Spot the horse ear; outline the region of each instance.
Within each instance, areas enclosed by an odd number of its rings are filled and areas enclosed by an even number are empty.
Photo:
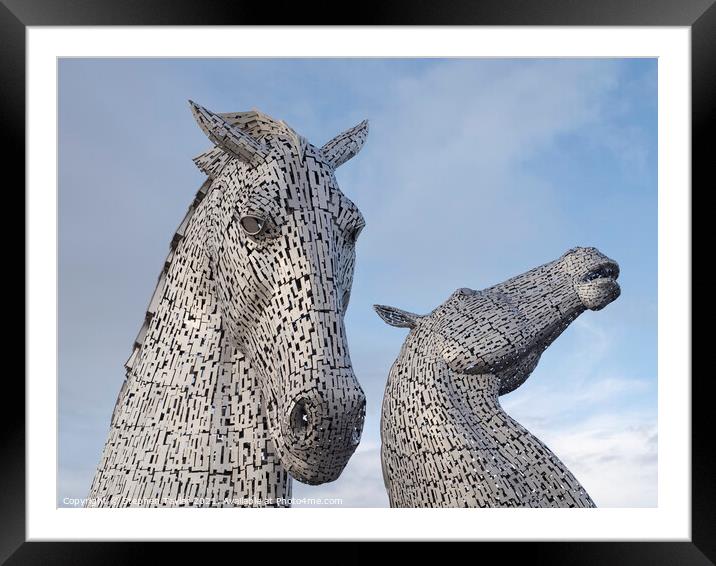
[[[189,100],[192,113],[197,123],[201,129],[214,144],[230,155],[244,162],[256,164],[266,161],[268,152],[264,145],[240,129],[233,126],[222,117]]]
[[[321,147],[320,151],[326,161],[335,169],[359,153],[363,146],[368,134],[368,121],[364,120],[359,124],[348,130],[338,135]]]
[[[373,305],[374,309],[381,318],[388,324],[395,327],[414,328],[416,327],[421,316],[416,314],[393,307],[382,305]]]

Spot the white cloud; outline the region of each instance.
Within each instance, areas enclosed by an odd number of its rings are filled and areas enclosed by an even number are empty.
[[[395,301],[390,292],[409,302],[423,297],[432,288],[436,300],[450,287],[487,285],[534,266],[536,261],[554,259],[543,254],[565,252],[563,237],[565,206],[559,191],[540,167],[550,168],[549,160],[561,160],[552,149],[565,136],[608,129],[610,136],[594,135],[589,144],[611,150],[621,125],[607,119],[606,102],[619,83],[619,65],[592,61],[457,61],[436,63],[415,76],[394,78],[380,89],[381,101],[371,118],[371,138],[364,151],[369,168],[352,166],[339,176],[365,214],[369,225],[361,238],[359,270],[370,261],[377,275],[363,284],[366,290],[381,289],[385,301]],[[403,281],[420,281],[420,285],[394,286],[398,274]]]
[[[604,414],[595,419],[590,419],[571,430],[557,429],[541,431],[540,437],[560,458],[578,479],[599,507],[652,507],[657,505],[657,425],[650,418],[641,418],[637,415],[629,415],[625,418],[618,414]]]
[[[336,481],[318,486],[310,486],[294,482],[293,487],[293,499],[300,499],[305,498],[338,499],[342,500],[341,506],[350,507],[388,507],[388,500],[382,477],[380,454],[380,449],[378,445],[369,443],[362,443],[352,457],[343,473]],[[295,503],[294,507],[323,507],[323,505],[317,505],[306,503]]]
[[[579,413],[591,415],[602,406],[608,407],[612,402],[625,396],[647,392],[652,386],[652,382],[646,379],[623,377],[608,374],[594,379],[590,382],[583,381],[570,383],[556,388],[552,382],[538,385],[530,389],[528,394],[501,399],[502,406],[510,415],[530,421],[557,423],[564,417]]]
[[[524,386],[500,400],[506,411],[547,445],[573,473],[600,507],[641,507],[657,505],[657,419],[655,407],[646,400],[655,398],[656,379],[624,375],[624,369],[611,360],[619,345],[604,319],[585,317],[574,322],[567,344],[560,344],[559,357],[553,356],[531,376]]]

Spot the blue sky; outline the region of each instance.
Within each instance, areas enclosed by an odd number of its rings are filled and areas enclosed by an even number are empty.
[[[652,506],[657,504],[657,62],[653,59],[63,59],[59,63],[59,499],[86,496],[108,430],[110,415],[125,373],[123,369],[175,230],[204,177],[190,160],[210,145],[189,114],[187,98],[221,113],[256,108],[288,123],[317,146],[365,118],[370,119],[371,133],[361,154],[337,170],[341,189],[360,207],[368,223],[357,245],[357,266],[346,325],[355,371],[367,395],[367,418],[362,444],[337,482],[313,487],[294,482],[294,497],[340,497],[346,506],[387,506],[379,462],[379,418],[383,387],[407,331],[386,326],[370,307],[379,302],[421,313],[430,311],[458,287],[483,288],[551,260],[575,245],[595,246],[621,264],[622,297],[603,311],[584,313],[548,350],[526,384],[501,399],[506,410],[556,451],[600,506]]]

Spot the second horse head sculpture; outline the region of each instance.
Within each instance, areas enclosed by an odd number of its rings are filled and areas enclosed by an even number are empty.
[[[502,410],[498,397],[519,387],[531,374],[544,350],[585,310],[600,310],[619,296],[618,265],[594,248],[573,248],[554,261],[481,291],[458,289],[441,305],[424,317],[388,306],[375,305],[378,313],[387,324],[411,329],[399,355],[390,372],[383,402],[381,425],[383,475],[392,507],[594,507],[593,501],[569,470],[550,449]]]

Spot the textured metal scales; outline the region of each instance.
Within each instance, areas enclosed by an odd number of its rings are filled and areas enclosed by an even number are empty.
[[[586,309],[599,310],[618,297],[620,290],[616,280],[619,274],[618,265],[594,248],[573,248],[557,260],[484,290],[458,289],[445,302],[425,317],[388,306],[375,306],[378,313],[388,324],[411,329],[391,370],[383,399],[381,424],[383,476],[392,507],[595,507],[594,503],[579,482],[554,453],[502,409],[498,397],[520,386],[535,368],[543,351]]]
[[[207,177],[172,241],[170,250],[133,351],[111,420],[111,427],[90,492],[89,506],[284,506],[291,493],[291,477],[313,485],[337,479],[361,438],[365,397],[351,367],[343,322],[353,278],[355,240],[365,221],[355,205],[340,192],[333,171],[360,151],[368,132],[366,121],[336,137],[318,149],[283,123],[258,112],[215,114],[191,102],[194,118],[215,146],[194,160]]]

